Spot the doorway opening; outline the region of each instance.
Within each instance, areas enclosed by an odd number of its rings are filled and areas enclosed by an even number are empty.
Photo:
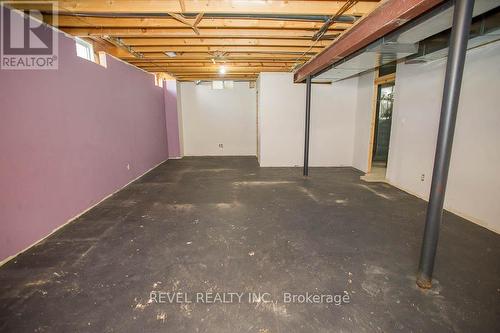
[[[372,171],[374,167],[386,168],[387,164],[392,116],[394,96],[394,82],[378,85],[376,113],[374,137],[374,141],[372,149]]]
[[[366,175],[362,177],[363,180],[377,182],[385,181],[388,158],[394,98],[395,86],[395,74],[396,64],[392,63],[379,68],[374,84],[374,97],[371,130],[371,135],[368,171]]]

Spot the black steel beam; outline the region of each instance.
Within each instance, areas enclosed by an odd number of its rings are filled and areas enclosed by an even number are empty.
[[[424,234],[417,278],[417,285],[421,288],[427,289],[432,287],[432,278],[439,235],[439,231],[442,218],[444,200],[448,176],[458,106],[462,79],[474,3],[474,0],[455,0],[453,24],[450,41],[445,78],[438,135],[434,162],[434,166]]]
[[[305,137],[304,154],[304,158],[303,175],[308,177],[309,171],[309,143],[310,121],[310,116],[311,94],[311,83],[312,79],[309,75],[306,80],[306,101],[305,124]]]

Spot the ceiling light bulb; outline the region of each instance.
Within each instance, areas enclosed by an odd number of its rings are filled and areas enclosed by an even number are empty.
[[[171,51],[167,51],[166,53],[165,51],[165,55],[167,55],[169,57],[175,57],[177,56],[176,52]]]
[[[226,67],[224,66],[220,66],[219,69],[219,73],[221,74],[225,74],[226,72]]]

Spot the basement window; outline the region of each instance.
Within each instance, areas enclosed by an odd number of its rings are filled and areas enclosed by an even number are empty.
[[[154,74],[155,81],[155,85],[159,87],[163,87],[163,81],[164,81],[162,76],[160,75],[162,74]]]
[[[212,81],[212,89],[215,90],[220,90],[224,89],[224,81]]]
[[[94,57],[93,46],[89,43],[85,41],[78,38],[76,38],[76,48],[77,56],[78,56],[87,60],[94,62]]]
[[[383,65],[379,67],[379,77],[391,74],[396,73],[397,62],[395,61],[388,63]]]
[[[215,80],[217,81],[212,81],[212,89],[216,90],[231,89],[234,87],[234,81],[219,81]]]

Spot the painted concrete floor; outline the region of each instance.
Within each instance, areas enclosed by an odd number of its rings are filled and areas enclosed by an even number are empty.
[[[11,332],[313,332],[500,332],[500,236],[451,214],[445,214],[435,274],[434,289],[425,292],[418,289],[414,283],[426,206],[424,202],[386,184],[365,183],[359,180],[361,173],[349,168],[313,168],[309,179],[301,178],[301,169],[291,168],[259,168],[254,158],[188,158],[168,161],[0,269],[0,332]],[[341,305],[333,303],[285,303],[284,293],[303,294],[343,295],[345,290],[350,298]],[[214,300],[217,292],[245,293],[240,303],[201,303]],[[148,302],[152,291],[156,295],[188,295],[177,303]],[[248,301],[247,292],[262,296]],[[196,302],[195,294],[204,297]]]
[[[386,179],[386,168],[384,165],[383,167],[379,166],[372,166],[371,171],[371,172],[361,176],[360,179],[366,182],[387,182]]]

